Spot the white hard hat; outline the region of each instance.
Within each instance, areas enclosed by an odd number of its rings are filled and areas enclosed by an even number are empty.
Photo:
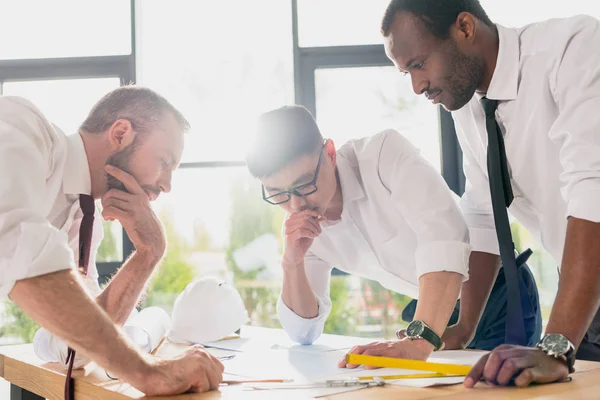
[[[204,343],[219,340],[235,332],[248,321],[247,313],[242,299],[238,291],[230,285],[215,278],[205,278],[192,281],[176,299],[171,316],[172,322],[171,330],[168,336],[173,342]]]

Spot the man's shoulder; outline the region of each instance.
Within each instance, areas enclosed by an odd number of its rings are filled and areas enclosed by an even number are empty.
[[[349,159],[353,159],[357,161],[364,160],[374,157],[379,158],[382,152],[395,152],[414,151],[416,150],[412,143],[397,131],[393,129],[386,129],[374,135],[350,140],[339,149],[337,153]]]
[[[529,24],[517,29],[519,39],[521,54],[521,58],[545,52],[550,56],[562,57],[564,48],[568,46],[573,37],[585,32],[594,32],[600,41],[600,22],[597,18],[587,15],[576,15],[571,17],[561,18],[555,18]]]
[[[31,116],[32,115],[42,115],[41,111],[35,106],[32,102],[25,98],[17,96],[0,96],[0,115],[11,115],[17,113]]]
[[[0,123],[5,126],[8,126],[22,134],[36,140],[42,140],[48,144],[60,140],[60,136],[66,136],[57,127],[50,123],[41,111],[30,101],[22,97],[14,96],[0,96]]]

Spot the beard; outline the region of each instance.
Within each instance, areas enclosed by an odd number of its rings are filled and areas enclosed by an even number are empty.
[[[484,63],[483,59],[479,57],[466,55],[461,52],[454,41],[448,41],[451,43],[448,50],[449,70],[450,74],[446,79],[448,90],[450,97],[447,104],[442,104],[447,111],[454,111],[460,109],[470,101],[483,78],[484,72]]]
[[[106,165],[111,165],[120,169],[129,174],[131,174],[130,168],[131,160],[138,147],[139,143],[137,143],[138,139],[137,136],[133,142],[122,150],[111,155],[106,161]],[[108,190],[115,189],[129,193],[124,184],[113,176],[107,173],[106,174],[107,186]]]

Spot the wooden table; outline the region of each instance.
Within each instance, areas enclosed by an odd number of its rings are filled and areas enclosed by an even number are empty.
[[[366,389],[325,397],[331,400],[384,399],[408,398],[417,400],[422,399],[441,399],[445,400],[466,399],[480,400],[513,399],[552,399],[567,398],[580,400],[600,398],[600,363],[583,361],[578,361],[575,366],[577,372],[572,375],[572,382],[533,386],[526,389],[491,387],[481,383],[474,389],[469,390],[460,385],[426,388],[417,388],[394,386]],[[44,363],[35,356],[31,345],[12,346],[0,347],[0,376],[11,383],[11,400],[37,400],[45,398],[52,400],[63,400],[65,371],[62,365]],[[92,364],[84,370],[74,371],[76,400],[129,400],[133,399],[160,400],[169,399],[178,400],[235,399],[247,400],[262,399],[281,399],[281,392],[270,393],[266,391],[251,392],[232,387],[219,391],[202,394],[189,394],[177,396],[154,398],[146,397],[140,392],[125,383],[110,380],[102,369]],[[285,394],[286,400],[306,398],[290,391]]]

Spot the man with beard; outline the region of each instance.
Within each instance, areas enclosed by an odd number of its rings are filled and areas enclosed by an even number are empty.
[[[515,264],[506,207],[539,240],[560,266],[559,288],[544,337],[536,347],[504,345],[482,358],[464,382],[470,388],[482,377],[493,384],[526,386],[532,382],[545,383],[564,379],[572,371],[575,358],[600,361],[600,139],[600,52],[593,50],[600,46],[600,21],[588,16],[549,20],[512,30],[492,23],[477,0],[392,0],[381,23],[386,52],[400,71],[410,75],[415,93],[422,94],[452,112],[463,152],[467,183],[461,204],[471,231],[471,243],[479,262],[470,265],[470,279],[463,288],[459,323],[453,328],[464,340],[453,343],[457,348],[468,341],[498,270],[499,254],[506,271]],[[508,329],[518,330],[518,318],[513,318]],[[512,307],[513,315],[518,315],[518,307]]]
[[[126,86],[108,93],[93,108],[77,133],[68,137],[57,127],[51,124],[33,104],[20,97],[0,97],[0,249],[0,295],[7,296],[45,329],[68,343],[71,367],[77,353],[83,355],[149,395],[178,394],[189,390],[204,391],[217,388],[222,379],[223,364],[202,349],[194,347],[176,360],[161,360],[141,353],[123,334],[120,328],[135,307],[148,279],[164,253],[166,245],[163,229],[149,202],[171,189],[171,174],[179,163],[183,149],[183,134],[189,127],[188,122],[166,99],[147,88]],[[104,289],[98,287],[95,254],[102,239],[101,218],[120,221],[135,246],[136,250]],[[93,203],[101,198],[103,209],[101,217]],[[72,387],[67,379],[66,394]]]

